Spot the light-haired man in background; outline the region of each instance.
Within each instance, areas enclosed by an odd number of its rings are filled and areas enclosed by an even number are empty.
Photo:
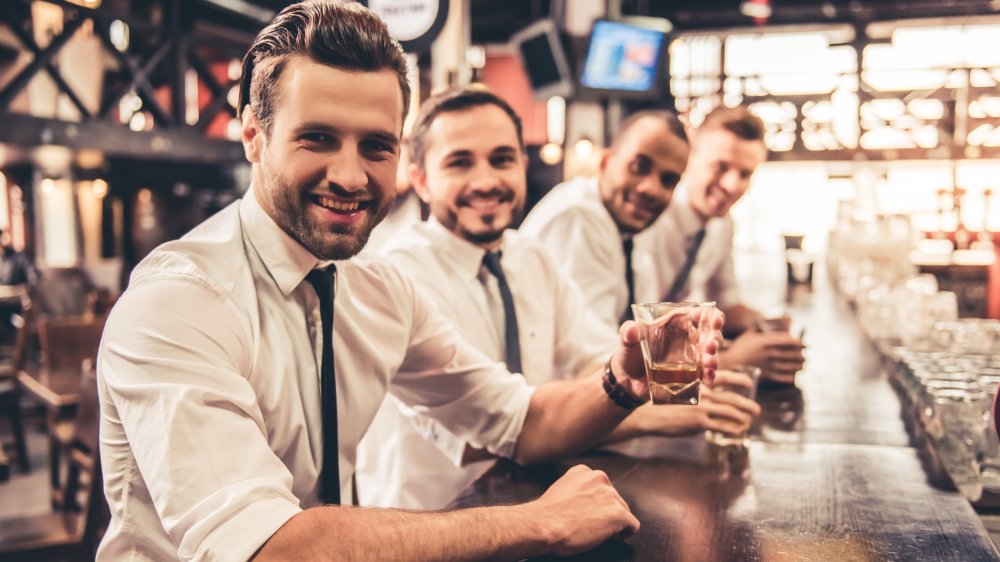
[[[691,142],[690,156],[671,205],[652,226],[636,237],[636,252],[647,266],[638,271],[643,300],[714,300],[726,314],[726,332],[736,337],[722,355],[721,364],[751,364],[761,368],[766,379],[791,383],[804,362],[802,343],[784,331],[762,332],[757,331],[762,315],[741,302],[733,267],[733,242],[734,228],[730,210],[747,192],[753,172],[767,157],[763,123],[745,107],[722,108],[711,111],[696,129],[689,131]]]

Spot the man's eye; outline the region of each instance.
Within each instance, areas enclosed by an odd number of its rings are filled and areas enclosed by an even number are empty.
[[[648,158],[642,157],[638,157],[629,164],[629,171],[635,175],[645,175],[649,173],[651,169],[651,162]]]
[[[327,144],[332,141],[332,137],[328,134],[315,132],[305,133],[300,136],[301,140],[308,143],[319,144]]]
[[[462,168],[467,167],[471,165],[471,160],[464,158],[460,158],[456,159],[453,159],[446,162],[445,165],[446,168]]]
[[[502,155],[491,158],[491,163],[494,167],[503,168],[509,167],[515,163],[515,158],[510,155]]]
[[[364,141],[362,145],[363,149],[370,151],[382,153],[394,153],[394,148],[387,143],[380,141],[372,140]]]

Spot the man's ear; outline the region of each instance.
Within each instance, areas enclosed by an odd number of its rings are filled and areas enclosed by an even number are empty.
[[[408,167],[408,173],[410,184],[415,192],[424,203],[429,203],[429,193],[425,171],[415,163],[411,163]]]
[[[244,149],[246,159],[252,163],[259,163],[261,158],[264,143],[266,139],[257,119],[251,110],[248,104],[244,109],[242,115],[241,139]]]
[[[601,153],[598,167],[598,171],[603,174],[603,173],[607,166],[608,161],[611,156],[612,151],[611,148],[605,148],[601,150]]]

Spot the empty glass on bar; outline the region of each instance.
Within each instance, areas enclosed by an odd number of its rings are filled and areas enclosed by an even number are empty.
[[[755,399],[757,387],[762,370],[755,366],[745,365],[732,365],[718,371],[720,375],[728,371],[742,374],[748,376],[747,384],[712,384],[712,390],[735,393],[751,400]],[[748,429],[738,434],[731,434],[710,430],[706,430],[706,440],[713,445],[724,447],[746,447],[748,439]]]
[[[682,302],[678,303],[653,303],[632,305],[634,317],[639,326],[642,337],[641,345],[646,367],[651,399],[654,404],[698,404],[703,373],[701,352],[702,344],[715,337],[710,320],[715,303]]]

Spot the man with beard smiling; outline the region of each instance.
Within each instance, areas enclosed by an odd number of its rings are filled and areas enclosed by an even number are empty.
[[[791,383],[804,362],[801,342],[784,331],[757,332],[761,315],[741,302],[737,288],[733,265],[733,240],[734,228],[730,210],[748,191],[753,171],[767,159],[764,124],[745,107],[728,108],[721,107],[711,111],[691,134],[691,155],[681,180],[675,200],[654,225],[636,238],[636,254],[652,265],[637,273],[643,278],[641,297],[647,300],[714,300],[725,313],[727,332],[738,336],[720,358],[723,364],[752,364],[760,367],[765,378],[778,382]]]
[[[688,159],[688,142],[683,126],[674,114],[665,110],[647,110],[636,113],[624,122],[611,144],[602,154],[597,178],[575,178],[553,188],[531,211],[520,228],[521,232],[540,238],[564,274],[573,280],[582,291],[589,308],[595,312],[610,334],[623,319],[631,317],[630,305],[636,302],[633,269],[640,269],[633,261],[632,237],[650,226],[667,206]]]
[[[593,373],[614,349],[617,337],[593,316],[578,289],[557,269],[540,244],[508,228],[520,218],[526,194],[526,163],[520,118],[504,100],[478,86],[438,94],[424,102],[409,141],[414,160],[410,168],[411,185],[431,209],[431,220],[400,232],[382,252],[430,296],[469,342],[492,359],[505,362],[508,370],[521,373],[533,386]],[[361,505],[418,509],[441,509],[493,465],[492,456],[468,447],[466,441],[391,396],[386,399],[359,448],[357,480]],[[668,408],[641,407],[613,432],[612,441],[638,435],[679,435],[714,429],[735,433],[746,428],[759,410],[755,403],[736,394],[706,390],[703,405]],[[738,373],[719,375],[737,379]]]
[[[353,258],[391,203],[401,129],[409,95],[403,52],[379,19],[359,4],[312,0],[287,7],[256,38],[244,60],[241,95],[242,140],[253,180],[247,195],[177,240],[158,247],[133,270],[129,286],[109,316],[98,356],[101,464],[112,517],[97,560],[314,560],[318,559],[443,560],[520,559],[551,553],[565,555],[587,550],[614,536],[634,532],[639,524],[604,473],[579,466],[571,469],[537,500],[521,505],[432,513],[348,508],[357,445],[387,392],[422,412],[473,445],[522,462],[536,462],[582,451],[616,427],[648,395],[636,326],[622,326],[619,345],[600,376],[535,389],[474,349],[394,267],[377,259]],[[707,370],[716,366],[714,341],[705,346]]]

